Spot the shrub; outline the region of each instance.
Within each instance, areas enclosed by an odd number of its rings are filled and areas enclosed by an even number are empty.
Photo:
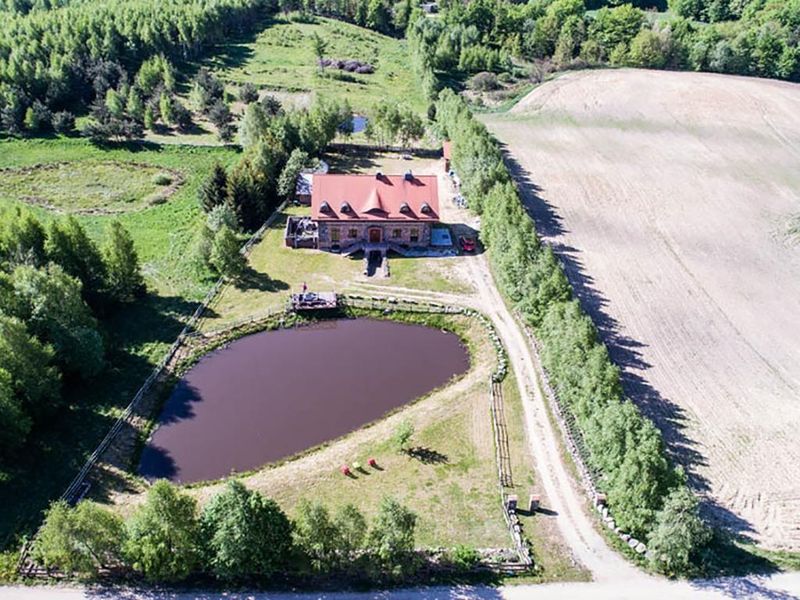
[[[258,91],[254,84],[246,82],[239,88],[238,93],[239,100],[244,103],[247,104],[254,102],[258,100]]]
[[[209,258],[210,263],[220,275],[233,279],[240,277],[244,272],[247,265],[245,257],[240,252],[240,243],[234,232],[228,227],[223,225],[215,234]]]
[[[409,443],[414,434],[415,430],[413,423],[407,419],[400,423],[393,434],[393,442],[398,452],[406,452],[408,449]]]
[[[168,185],[172,183],[172,177],[170,174],[161,172],[163,173],[158,173],[153,176],[152,180],[155,185],[164,186]]]
[[[468,87],[473,90],[478,91],[491,91],[499,88],[498,76],[496,74],[489,72],[482,72],[473,76],[468,82]]]
[[[381,563],[383,573],[395,576],[406,575],[413,571],[416,564],[414,553],[415,532],[417,517],[414,513],[392,498],[387,497],[382,500],[368,537],[367,547]]]
[[[480,555],[475,548],[465,545],[459,545],[448,552],[447,559],[450,564],[459,570],[468,571],[472,569],[480,563]]]
[[[75,117],[70,111],[61,111],[55,113],[53,116],[53,127],[56,133],[63,135],[69,135],[75,132]]]
[[[207,225],[210,230],[215,233],[223,227],[228,227],[234,232],[238,231],[238,218],[236,213],[230,205],[226,203],[214,207],[208,215],[207,220]]]
[[[83,575],[92,575],[97,573],[100,568],[110,566],[119,560],[124,531],[124,527],[121,517],[92,502],[82,501],[73,509],[62,500],[51,505],[46,514],[44,522],[36,539],[33,556],[38,563],[48,568],[55,567],[67,574],[76,573]]]
[[[696,561],[698,550],[706,545],[711,540],[711,533],[698,516],[698,500],[687,488],[681,487],[674,490],[667,498],[661,511],[658,515],[655,526],[648,542],[650,554],[650,565],[656,570],[669,575],[686,573]]]

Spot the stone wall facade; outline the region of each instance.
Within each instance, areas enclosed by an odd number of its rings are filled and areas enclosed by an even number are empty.
[[[409,247],[429,247],[431,240],[431,223],[410,222],[406,221],[398,222],[383,222],[365,221],[341,222],[319,221],[319,227],[318,248],[324,250],[343,249],[355,243],[393,243]]]

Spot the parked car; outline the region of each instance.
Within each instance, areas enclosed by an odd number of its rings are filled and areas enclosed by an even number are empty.
[[[475,251],[476,247],[476,243],[474,239],[469,237],[461,236],[459,239],[459,244],[462,250],[462,251],[471,253]]]

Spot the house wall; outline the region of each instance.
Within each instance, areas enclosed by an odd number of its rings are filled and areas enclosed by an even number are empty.
[[[338,244],[340,248],[345,248],[353,243],[369,241],[369,229],[378,228],[382,230],[382,242],[389,242],[407,246],[420,247],[426,247],[430,245],[431,237],[431,223],[407,222],[335,222],[319,221],[319,249],[330,249],[335,243],[331,230],[338,229],[339,233],[339,240]],[[415,243],[411,241],[412,230],[417,230],[419,238]],[[399,230],[399,237],[394,237],[394,230]],[[354,230],[355,236],[350,236],[350,230]]]

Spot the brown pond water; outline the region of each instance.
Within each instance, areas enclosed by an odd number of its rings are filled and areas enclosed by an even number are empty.
[[[469,370],[469,355],[456,335],[427,327],[380,320],[358,319],[328,321],[305,327],[264,332],[247,336],[204,357],[180,380],[160,415],[157,428],[143,451],[138,472],[149,479],[165,478],[184,483],[215,479],[277,461],[343,435],[362,426],[448,382],[454,376]]]

